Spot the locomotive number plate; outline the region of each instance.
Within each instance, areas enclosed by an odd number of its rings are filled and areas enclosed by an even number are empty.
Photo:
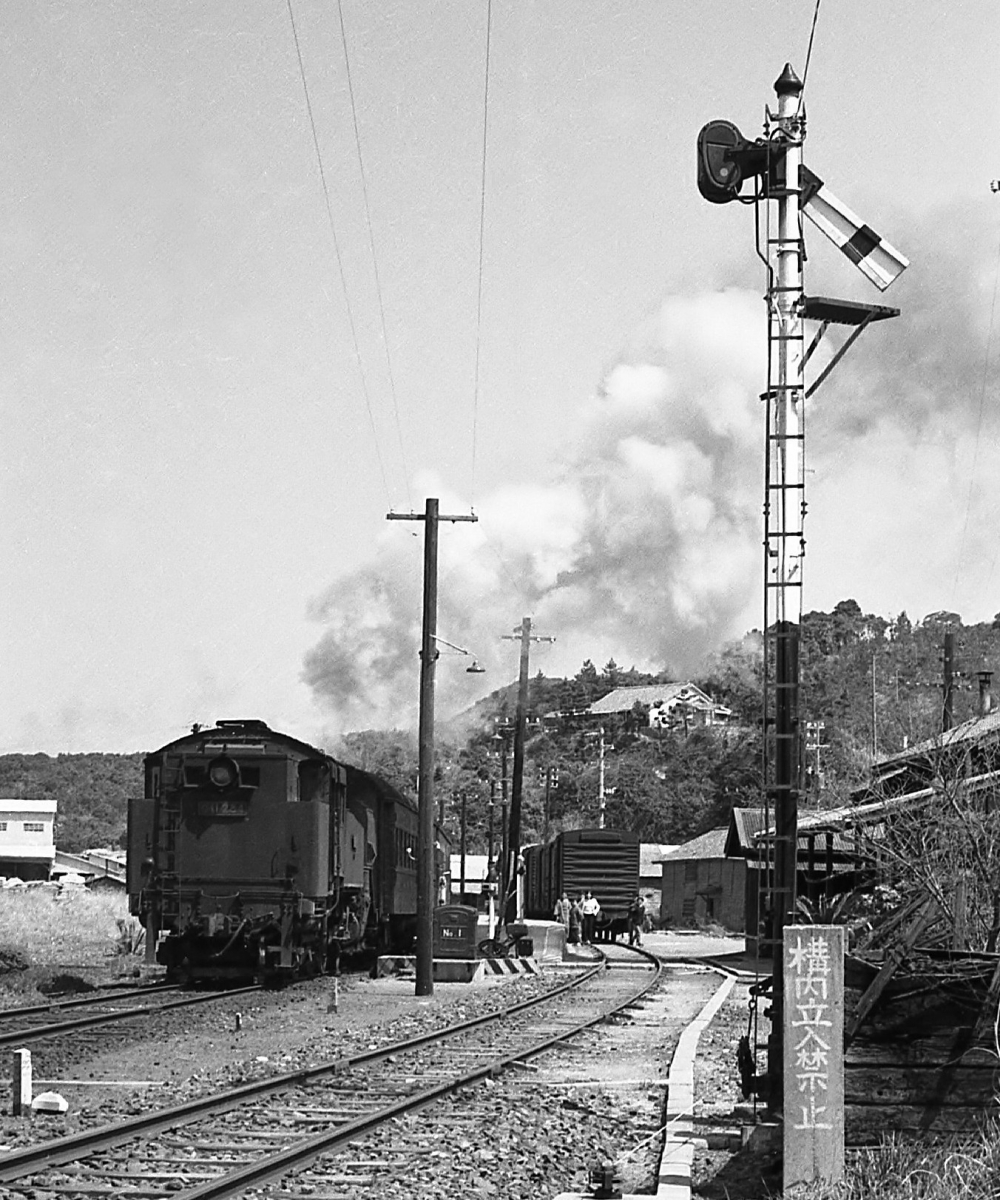
[[[197,803],[197,812],[199,816],[215,817],[246,818],[249,814],[249,801],[233,798],[214,798],[212,799],[199,799]]]

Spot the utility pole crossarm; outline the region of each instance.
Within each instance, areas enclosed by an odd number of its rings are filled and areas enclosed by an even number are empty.
[[[445,521],[478,523],[478,516],[473,513],[456,515],[439,514],[434,518],[439,522]],[[408,513],[400,513],[390,512],[386,514],[386,520],[415,520],[422,521],[426,519],[426,514],[414,512]]]

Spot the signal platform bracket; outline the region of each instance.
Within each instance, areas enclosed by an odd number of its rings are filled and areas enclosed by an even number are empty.
[[[803,367],[819,346],[830,324],[852,326],[852,331],[843,344],[834,354],[831,360],[805,392],[807,398],[813,395],[861,334],[871,323],[896,317],[901,313],[898,308],[881,305],[815,296],[804,296],[802,314],[805,319],[820,321],[820,327],[804,355]]]

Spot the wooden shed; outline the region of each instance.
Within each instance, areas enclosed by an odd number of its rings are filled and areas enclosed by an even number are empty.
[[[665,927],[698,928],[708,924],[715,924],[736,932],[744,931],[747,860],[740,858],[728,858],[725,853],[728,828],[722,827],[710,831],[680,846],[661,860],[662,878],[661,921]]]

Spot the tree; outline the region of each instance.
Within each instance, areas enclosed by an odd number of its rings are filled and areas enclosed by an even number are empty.
[[[368,730],[342,735],[335,748],[334,755],[361,769],[381,776],[405,793],[412,795],[416,792],[418,772],[418,748],[415,736],[411,731],[391,730],[387,731]]]
[[[936,905],[937,938],[930,931],[923,941],[994,954],[1000,944],[1000,791],[995,784],[969,786],[965,755],[949,756],[940,743],[926,750],[924,771],[932,780],[930,787],[921,791],[916,799],[893,805],[890,799],[883,823],[868,830],[863,845],[873,862],[882,863],[881,883],[891,885],[899,895],[899,909],[920,896],[930,897]],[[989,757],[995,758],[996,747],[992,746]]]

